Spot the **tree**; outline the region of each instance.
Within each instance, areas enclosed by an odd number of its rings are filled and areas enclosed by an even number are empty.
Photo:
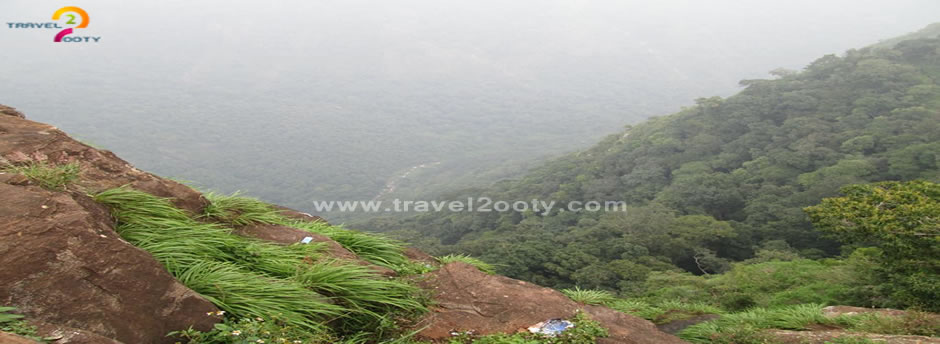
[[[893,287],[889,289],[892,297],[905,304],[920,306],[933,311],[940,309],[940,233],[940,185],[925,181],[885,182],[873,184],[848,186],[842,189],[846,197],[826,198],[818,205],[805,208],[816,228],[832,235],[845,243],[879,247],[882,253],[879,258],[879,273]]]

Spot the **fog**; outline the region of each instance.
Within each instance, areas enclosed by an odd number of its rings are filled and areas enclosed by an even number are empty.
[[[75,4],[90,13],[90,25],[73,35],[102,37],[98,43],[52,43],[55,30],[7,28],[9,22],[48,22],[58,6],[49,2],[5,0],[1,3],[0,103],[18,108],[33,120],[50,123],[91,144],[109,149],[142,169],[225,192],[237,190],[304,210],[313,199],[371,199],[391,181],[403,186],[395,194],[407,198],[513,175],[537,159],[589,146],[603,136],[647,117],[675,112],[699,97],[734,94],[741,79],[768,78],[767,71],[780,67],[800,69],[818,57],[860,47],[916,30],[940,19],[939,1],[532,1],[273,1],[269,3],[220,1],[162,1],[156,2],[82,1]],[[430,164],[401,182],[394,179],[419,164]]]

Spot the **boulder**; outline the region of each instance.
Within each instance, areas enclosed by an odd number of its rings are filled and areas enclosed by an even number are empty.
[[[438,270],[427,274],[427,279],[418,282],[421,287],[431,292],[434,306],[429,314],[413,327],[422,330],[416,335],[417,339],[439,342],[448,340],[452,331],[471,331],[479,335],[525,331],[528,327],[552,318],[569,318],[574,316],[578,310],[582,310],[609,330],[610,337],[599,339],[598,343],[644,343],[657,344],[684,343],[680,339],[657,330],[651,322],[603,307],[580,305],[558,291],[502,276],[486,274],[466,263],[455,262],[441,266]]]
[[[72,328],[126,343],[173,343],[174,339],[165,337],[168,332],[192,327],[202,330],[209,330],[217,320],[205,314],[218,310],[210,302],[178,282],[150,254],[127,243],[114,230],[108,210],[80,192],[53,192],[34,186],[0,184],[0,197],[4,205],[0,209],[0,278],[0,305],[17,307],[17,312],[37,322]]]

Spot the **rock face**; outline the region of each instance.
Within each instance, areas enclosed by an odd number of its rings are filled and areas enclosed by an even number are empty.
[[[45,161],[56,163],[78,162],[82,167],[82,178],[80,185],[89,191],[99,191],[128,184],[134,188],[157,196],[171,198],[176,206],[194,213],[200,213],[207,204],[206,199],[198,192],[182,184],[140,171],[108,151],[96,149],[75,140],[54,127],[21,118],[14,109],[0,106],[0,165],[6,163],[22,163],[32,161]]]
[[[570,318],[580,309],[607,328],[611,336],[598,340],[598,343],[647,343],[654,344],[684,343],[680,339],[657,330],[651,322],[603,307],[581,305],[569,299],[558,291],[502,276],[486,274],[466,263],[454,262],[443,266],[430,274],[426,280],[420,282],[422,288],[430,290],[436,305],[430,314],[414,328],[425,328],[416,335],[419,340],[444,341],[451,337],[451,331],[473,331],[477,334],[512,333],[523,330],[539,322],[554,318]]]
[[[205,313],[217,310],[213,305],[178,282],[146,252],[123,241],[113,229],[107,210],[80,193],[51,192],[34,186],[17,186],[0,183],[0,199],[5,200],[0,212],[0,282],[0,304],[13,306],[30,319],[77,328],[128,343],[173,342],[164,336],[171,331],[193,327],[207,329],[215,322]]]
[[[178,208],[200,214],[208,202],[200,193],[186,186],[136,169],[110,152],[96,149],[76,141],[54,127],[27,120],[13,108],[0,106],[0,165],[45,162],[56,164],[75,162],[81,166],[81,181],[63,191],[50,191],[36,186],[23,175],[0,172],[0,296],[0,305],[13,306],[37,326],[41,335],[54,338],[58,344],[122,343],[135,344],[176,342],[165,336],[168,332],[192,327],[199,330],[209,330],[218,319],[205,315],[218,310],[211,303],[178,282],[146,252],[131,245],[119,237],[107,209],[93,201],[86,193],[127,185],[153,195],[170,198]],[[611,337],[602,339],[598,343],[682,343],[679,339],[657,330],[650,322],[602,307],[580,305],[554,290],[505,277],[485,274],[465,263],[451,263],[421,277],[420,285],[432,292],[437,307],[414,328],[423,328],[417,337],[424,340],[447,341],[452,330],[474,330],[477,334],[512,333],[550,318],[569,318],[581,309],[609,330]],[[283,244],[296,243],[308,236],[327,245],[327,254],[334,258],[369,266],[380,275],[395,275],[394,271],[368,263],[329,238],[284,226],[256,225],[237,228],[236,234]],[[435,266],[439,265],[436,259],[418,250],[410,249],[404,253],[412,260]],[[283,208],[285,216],[306,221],[324,221],[318,217]],[[0,343],[12,342],[12,337],[0,332]]]
[[[171,331],[194,327],[208,331],[216,321],[205,313],[217,310],[212,304],[174,279],[150,254],[131,245],[120,238],[113,228],[114,224],[106,208],[96,203],[81,191],[50,191],[32,185],[21,175],[2,173],[0,177],[0,274],[0,305],[17,307],[17,312],[40,324],[41,334],[61,338],[57,343],[107,343],[111,339],[127,343],[174,343],[166,334]],[[193,211],[201,209],[203,200],[200,194],[184,186],[137,170],[108,152],[102,152],[75,141],[54,128],[11,115],[9,108],[0,108],[0,157],[9,162],[20,162],[24,159],[55,162],[78,161],[82,167],[82,180],[79,184],[87,190],[103,189],[129,183],[144,190],[176,199],[177,204]]]

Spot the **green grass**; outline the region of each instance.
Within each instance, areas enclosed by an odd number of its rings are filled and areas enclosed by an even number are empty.
[[[689,327],[679,333],[681,338],[694,343],[735,343],[739,344],[762,343],[769,339],[763,330],[770,329],[799,330],[808,330],[811,325],[821,325],[848,330],[849,334],[831,343],[867,343],[866,339],[854,337],[853,334],[870,333],[893,335],[910,335],[933,336],[940,335],[940,323],[936,317],[924,312],[908,311],[904,316],[886,316],[873,313],[829,317],[822,313],[823,306],[818,304],[802,304],[771,309],[765,308],[754,308],[746,311],[724,315],[718,319]]]
[[[271,319],[275,317],[281,318],[286,323],[314,333],[328,332],[324,320],[340,317],[344,309],[336,305],[330,304],[326,298],[308,289],[300,282],[271,278],[245,271],[232,263],[206,261],[191,266],[175,268],[171,270],[183,284],[199,293],[220,308],[232,314],[249,317],[253,316]]]
[[[814,303],[819,304],[873,306],[857,291],[863,289],[851,262],[828,259],[816,261],[804,259],[790,261],[774,261],[752,264],[740,263],[734,264],[732,270],[721,275],[696,276],[686,273],[664,272],[652,272],[644,283],[644,291],[631,295],[655,304],[673,300],[679,300],[689,303],[701,303],[710,304],[728,311],[740,311],[755,307],[773,308],[799,304]]]
[[[3,171],[7,172],[23,174],[31,181],[48,190],[59,191],[63,190],[69,185],[77,181],[80,175],[80,165],[74,162],[61,165],[56,165],[44,162],[31,162],[24,165],[14,165],[4,168]]]
[[[471,265],[475,267],[481,271],[488,274],[496,274],[496,267],[479,259],[467,255],[459,254],[451,254],[441,257],[437,257],[437,260],[442,264],[446,264],[454,262],[462,262]]]
[[[765,329],[804,330],[810,325],[818,324],[846,328],[852,327],[859,319],[847,316],[829,317],[823,315],[822,310],[823,306],[818,304],[803,304],[772,309],[762,308],[755,308],[738,313],[726,314],[715,320],[688,327],[678,334],[681,338],[694,343],[736,343],[740,344],[753,343],[762,343],[766,335],[761,332]]]
[[[295,228],[327,236],[361,258],[372,263],[398,271],[408,269],[410,261],[403,255],[404,243],[379,235],[347,230],[320,222],[312,222],[288,219],[281,215],[281,212],[269,204],[254,198],[241,196],[237,192],[230,195],[222,195],[210,192],[204,195],[210,202],[203,217],[235,226],[254,224],[277,224]]]
[[[365,267],[332,260],[324,255],[322,244],[280,246],[231,234],[231,229],[219,224],[196,221],[165,199],[127,188],[116,188],[94,195],[95,200],[110,207],[118,225],[116,229],[124,239],[149,252],[183,283],[235,317],[277,319],[285,324],[331,338],[332,333],[365,332],[380,338],[395,325],[389,318],[404,315],[413,315],[426,311],[417,293],[417,288],[400,281],[380,278]]]
[[[620,299],[603,304],[613,309],[649,320],[657,324],[662,324],[706,314],[724,314],[725,312],[719,308],[711,305],[699,302],[685,302],[678,300],[671,300],[662,302],[652,305],[641,300],[631,299]]]
[[[402,242],[380,235],[349,230],[319,222],[281,219],[278,223],[279,224],[327,236],[358,256],[371,263],[398,271],[411,263],[403,254],[404,246]]]
[[[592,290],[580,289],[578,286],[573,289],[563,289],[560,291],[574,301],[577,302],[590,305],[601,305],[606,303],[615,301],[616,297],[611,293],[607,291],[597,290]]]
[[[904,315],[898,316],[888,316],[871,313],[857,316],[858,321],[854,323],[851,329],[856,331],[885,334],[902,335],[910,335],[931,336],[936,337],[940,336],[940,317],[934,314],[912,310],[907,310]]]
[[[258,223],[277,223],[283,220],[279,211],[274,208],[270,205],[258,199],[242,196],[237,192],[230,195],[223,195],[212,192],[208,192],[203,195],[211,202],[205,209],[205,216],[214,220],[233,225],[238,226],[248,225]]]
[[[4,307],[0,306],[0,331],[16,334],[21,336],[41,342],[46,342],[37,335],[36,328],[24,320],[24,316],[18,314],[10,313],[16,309],[13,307]]]

